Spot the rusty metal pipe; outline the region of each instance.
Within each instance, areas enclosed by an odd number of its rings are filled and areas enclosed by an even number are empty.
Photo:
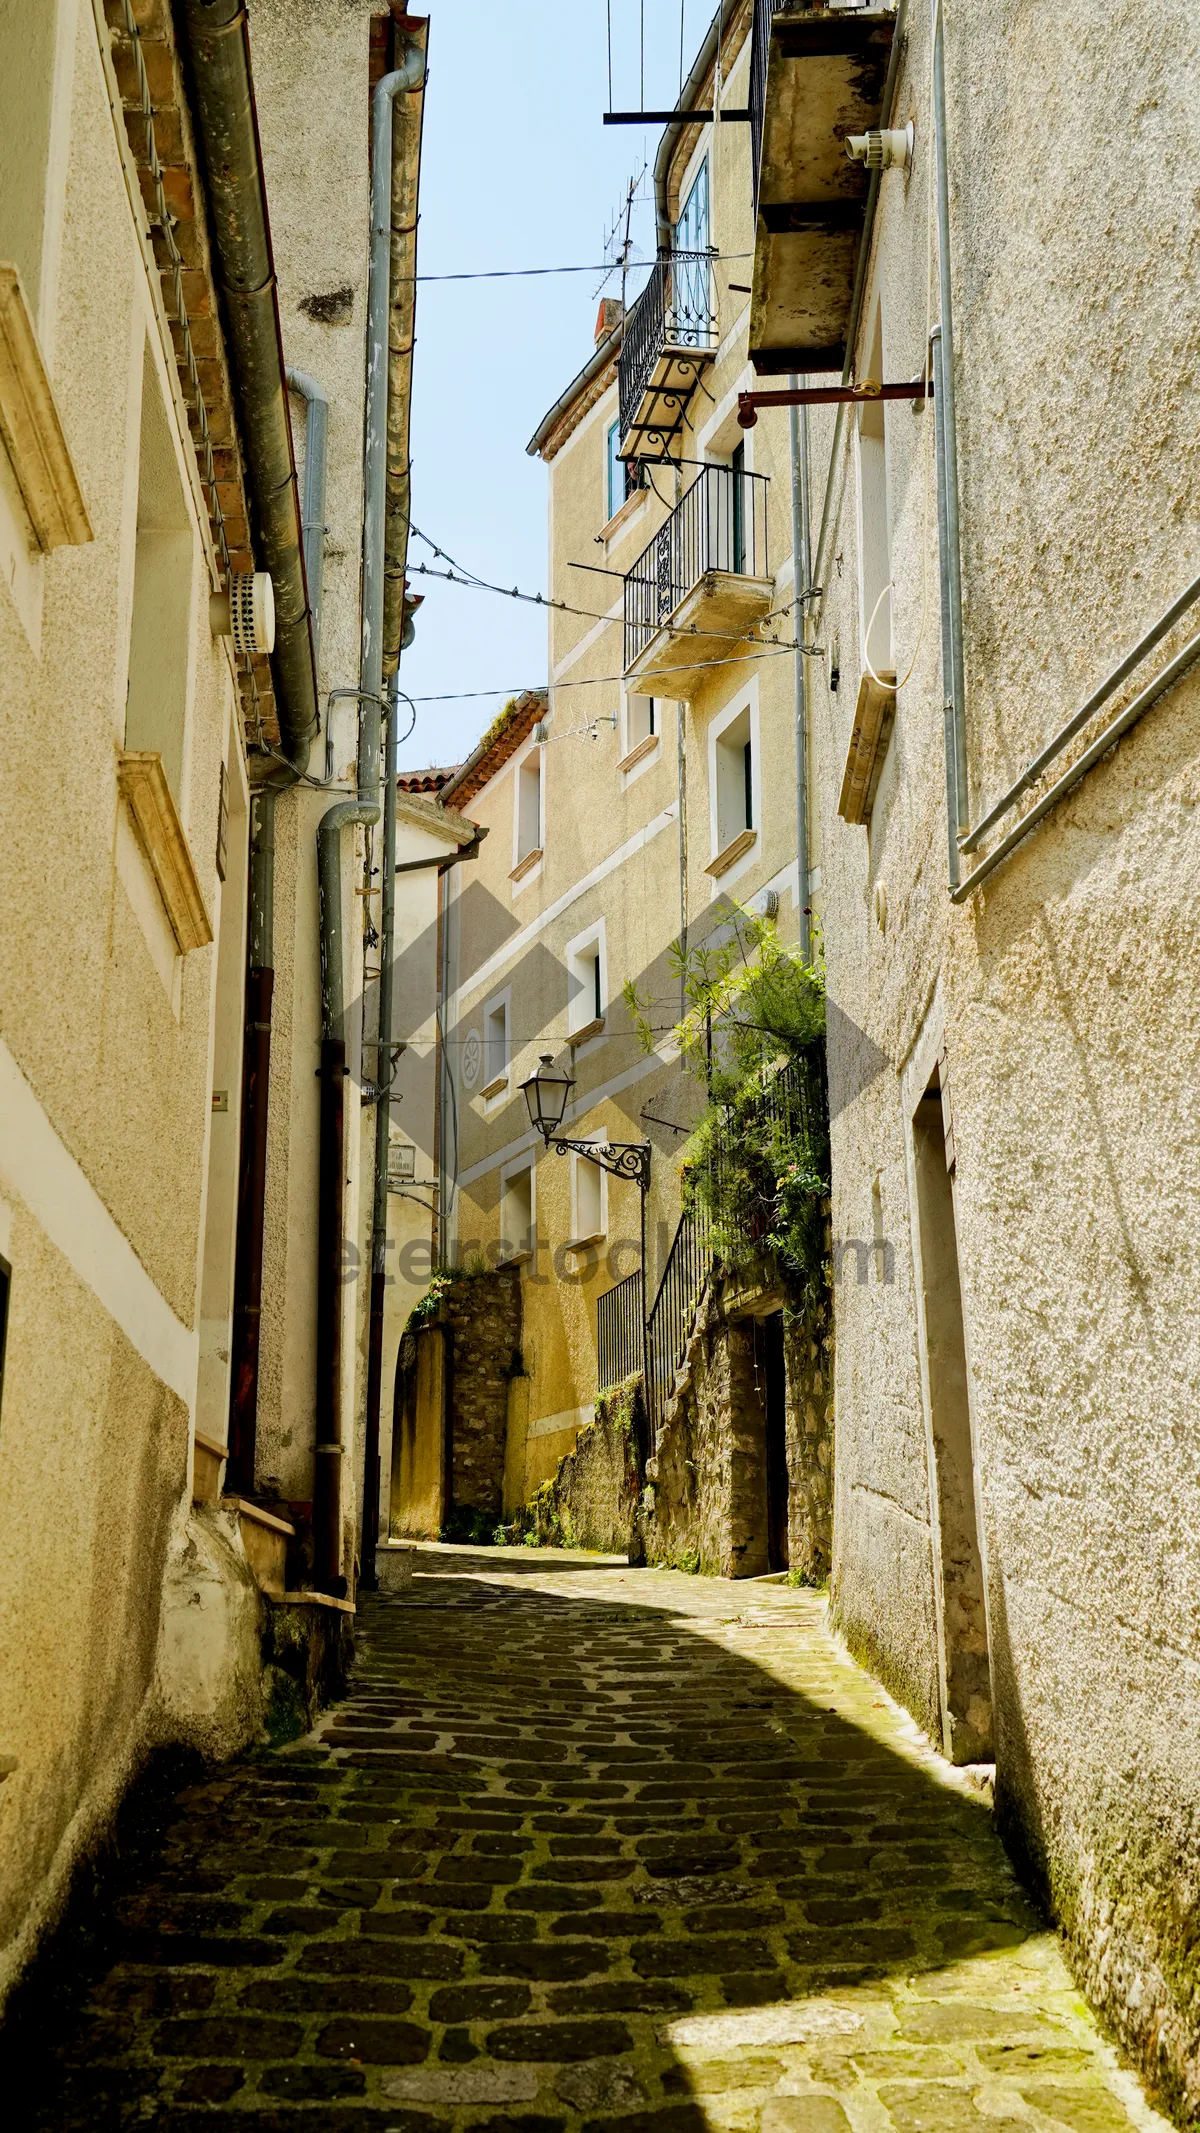
[[[275,277],[252,83],[246,12],[240,0],[182,0],[180,11],[191,78],[191,108],[203,164],[210,222],[246,470],[256,560],[272,576],[277,635],[271,663],[283,751],[296,770],[304,771],[319,724],[315,667]]]

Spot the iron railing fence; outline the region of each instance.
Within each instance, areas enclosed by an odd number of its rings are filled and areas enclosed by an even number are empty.
[[[707,1220],[701,1209],[682,1213],[648,1321],[646,1403],[652,1431],[683,1359],[697,1308],[712,1262]]]
[[[623,438],[628,436],[661,355],[669,347],[715,351],[719,340],[713,251],[663,251],[654,262],[648,282],[630,310],[624,326],[618,369],[620,430]]]
[[[773,1124],[780,1128],[786,1145],[807,1158],[814,1176],[829,1178],[829,1128],[823,1040],[807,1046],[800,1057],[764,1071],[761,1086],[747,1105],[744,1097],[738,1110],[743,1137],[751,1133],[753,1128]],[[764,1179],[762,1192],[754,1196],[749,1215],[747,1242],[758,1243],[770,1228],[777,1208],[777,1189]],[[718,1135],[709,1161],[710,1175],[707,1192],[700,1188],[709,1205],[719,1208],[726,1196],[726,1172],[732,1158],[725,1152],[730,1144],[727,1136]]]
[[[624,665],[628,670],[681,601],[708,572],[719,571],[759,578],[769,577],[767,534],[767,477],[717,464],[705,466],[643,551],[624,580]]]
[[[643,1271],[636,1270],[597,1298],[597,1364],[599,1393],[620,1384],[644,1371],[645,1297]]]

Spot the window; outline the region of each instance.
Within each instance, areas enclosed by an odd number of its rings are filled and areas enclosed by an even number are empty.
[[[542,780],[540,751],[536,749],[521,763],[516,775],[514,873],[522,870],[540,854],[542,846]]]
[[[684,256],[675,260],[674,271],[672,337],[683,346],[708,345],[708,332],[713,322],[711,263],[707,256],[710,242],[709,171],[707,156],[695,177],[675,227],[675,252]]]
[[[629,497],[645,486],[645,473],[641,462],[623,460],[617,456],[620,439],[620,423],[615,421],[608,427],[606,457],[606,518],[612,519]]]
[[[26,0],[0,0],[0,51],[5,56],[0,71],[0,257],[17,265],[33,318],[41,309],[44,241],[50,157],[50,142],[58,10],[46,0],[33,7]]]
[[[535,1211],[533,1167],[530,1163],[502,1174],[500,1242],[505,1260],[526,1255],[534,1250],[534,1231]]]
[[[659,729],[656,700],[651,697],[631,696],[626,701],[626,734],[627,752],[631,752],[644,742],[656,737]]]
[[[878,400],[861,403],[858,413],[858,445],[861,635],[871,667],[883,677],[894,674],[894,655],[892,634],[891,552],[886,453],[885,402]],[[876,304],[867,377],[881,381],[884,361],[881,310]]]
[[[568,1038],[573,1044],[599,1034],[603,1024],[606,994],[606,969],[604,927],[602,921],[568,943],[566,954],[568,981]]]
[[[0,1257],[0,1402],[2,1404],[11,1276],[11,1266],[4,1258]]]
[[[480,1094],[485,1098],[496,1096],[507,1088],[509,1065],[509,1025],[508,1021],[509,999],[507,993],[488,1005],[484,1015],[484,1081]]]
[[[745,444],[741,441],[733,451],[731,458],[732,552],[732,569],[735,574],[744,574],[746,570],[746,540],[745,516],[746,486],[743,478],[745,471]]]
[[[582,1244],[604,1235],[606,1228],[606,1187],[605,1174],[599,1165],[586,1156],[575,1154],[572,1158],[572,1242]]]
[[[743,833],[755,829],[755,813],[753,747],[749,707],[746,707],[719,735],[716,742],[716,851],[723,851]]]
[[[171,429],[149,349],[144,353],[134,580],[126,711],[125,748],[160,754],[168,786],[178,807],[181,800],[191,634],[194,540],[189,510],[178,468]]]

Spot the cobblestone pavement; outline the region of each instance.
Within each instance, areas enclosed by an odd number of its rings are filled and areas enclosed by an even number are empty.
[[[371,1600],[359,1616],[360,1655],[351,1693],[304,1743],[227,1767],[180,1798],[147,1879],[123,1895],[114,1960],[57,2053],[57,2083],[33,2066],[17,2126],[71,2133],[204,2127],[235,2133],[702,2133],[705,2127],[804,2133],[1001,2133],[1006,2129],[1113,2133],[1164,2126],[1100,2040],[1055,1946],[1019,1892],[977,1792],[937,1760],[910,1722],[830,1639],[815,1595],[628,1569],[592,1556],[422,1550],[412,1594]]]

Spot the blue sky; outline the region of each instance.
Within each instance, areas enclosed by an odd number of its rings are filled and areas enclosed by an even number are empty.
[[[500,11],[491,0],[431,0],[428,84],[422,161],[419,274],[598,263],[629,178],[653,159],[661,129],[602,126],[607,90],[606,0],[526,0]],[[546,468],[524,451],[537,422],[590,354],[601,273],[421,285],[418,290],[412,438],[414,522],[444,550],[483,577],[528,591],[546,591]],[[546,617],[538,609],[484,593],[463,591],[411,574],[411,586],[427,595],[400,680],[411,697],[530,686],[546,680]],[[639,20],[645,19],[645,104],[673,106],[678,91],[681,0],[612,0],[615,104],[640,109]],[[467,753],[503,700],[491,697],[418,705],[417,727],[400,752],[403,767],[453,762]],[[684,0],[686,69],[711,17],[716,0]],[[642,255],[653,253],[653,215],[648,200],[634,218]],[[434,560],[414,537],[411,562]]]

